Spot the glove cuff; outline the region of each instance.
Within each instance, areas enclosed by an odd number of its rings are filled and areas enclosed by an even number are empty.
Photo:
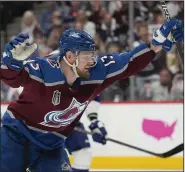
[[[8,57],[8,56],[4,51],[2,60],[3,64],[7,65],[10,69],[14,70],[19,71],[23,69],[23,61],[21,61],[11,58]]]
[[[159,43],[159,44],[163,43],[166,39],[166,36],[165,38],[159,29],[153,34],[153,39]]]

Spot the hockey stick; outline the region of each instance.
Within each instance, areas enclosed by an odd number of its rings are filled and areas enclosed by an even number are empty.
[[[178,43],[176,43],[177,49],[179,53],[180,57],[179,62],[180,60],[180,64],[183,70],[184,60],[184,48],[183,41],[182,41]],[[165,1],[161,1],[161,3],[162,9],[167,21],[171,20],[170,19],[170,15],[168,11],[167,7],[165,3]]]
[[[156,156],[162,158],[167,158],[172,156],[184,150],[184,145],[183,143],[168,151],[163,153],[157,153],[143,149],[129,144],[110,138],[107,138],[107,142],[108,141],[121,145],[137,150],[143,152]],[[75,127],[74,131],[75,130],[76,131],[90,135],[92,135],[95,133],[86,130],[80,129],[82,128]]]

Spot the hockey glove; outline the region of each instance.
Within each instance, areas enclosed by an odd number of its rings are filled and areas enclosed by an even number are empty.
[[[180,42],[184,40],[184,36],[183,25],[181,21],[179,19],[176,25],[176,28],[172,31],[172,35],[176,42]]]
[[[90,126],[89,125],[90,130],[94,133],[92,136],[92,137],[95,142],[102,143],[103,145],[106,144],[107,138],[107,132],[103,123],[100,121],[96,119],[97,120],[92,120]]]
[[[13,39],[8,43],[6,44],[5,48],[5,52],[3,53],[3,57],[2,62],[10,68],[18,71],[22,69],[23,67],[23,61],[27,59],[32,57],[34,54],[34,57],[37,49],[37,44],[29,44],[29,36],[26,34],[21,34],[19,35]]]
[[[172,41],[168,39],[170,35],[170,32],[177,27],[179,20],[175,19],[171,19],[171,20],[163,24],[160,29],[157,30],[153,35],[152,44],[156,46],[162,46],[162,48],[166,51],[170,51],[171,47],[172,47],[173,43]]]

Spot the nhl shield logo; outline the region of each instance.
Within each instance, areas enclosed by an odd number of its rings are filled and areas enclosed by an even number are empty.
[[[63,171],[68,172],[72,172],[72,170],[70,166],[70,165],[65,162],[61,165],[62,172]]]
[[[57,105],[61,103],[60,102],[61,92],[57,90],[53,92],[52,103],[53,105]]]

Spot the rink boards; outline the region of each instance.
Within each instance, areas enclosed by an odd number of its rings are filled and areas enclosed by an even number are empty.
[[[106,103],[101,104],[99,111],[99,119],[103,121],[108,131],[108,137],[133,145],[158,153],[162,153],[169,150],[183,142],[183,102],[169,102],[159,103],[145,102],[135,103],[137,102],[128,103],[124,103]],[[89,138],[92,146],[93,159],[91,167],[93,169],[144,169],[142,170],[153,169],[180,170],[183,169],[183,154],[182,152],[170,158],[165,159],[157,158],[141,152],[122,146],[109,142],[104,146],[93,142],[90,136]],[[86,129],[88,129],[89,122],[84,114],[81,121],[85,123]],[[1,109],[2,114],[5,110],[7,105],[3,105]],[[73,159],[70,157],[71,163]]]
[[[151,157],[137,156],[139,157],[130,157],[126,156],[122,157],[116,157],[110,156],[112,157],[106,157],[101,156],[97,157],[93,157],[92,163],[91,165],[91,169],[117,169],[115,170],[124,169],[136,169],[134,170],[143,169],[153,169],[178,170],[182,170],[183,168],[183,158],[181,157],[175,157],[166,159],[162,159]],[[71,159],[71,163],[73,162]]]

